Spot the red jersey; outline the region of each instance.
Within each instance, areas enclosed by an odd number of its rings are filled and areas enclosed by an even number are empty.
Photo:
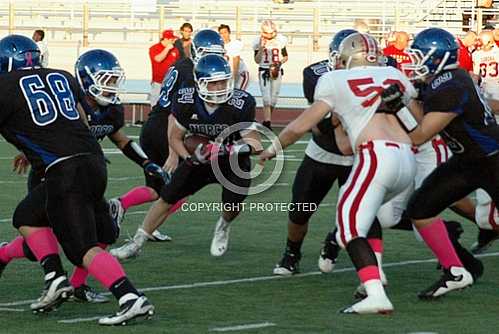
[[[397,49],[394,45],[391,45],[383,49],[383,52],[384,56],[389,56],[395,59],[397,63],[397,67],[400,71],[401,70],[401,66],[402,64],[411,63],[411,60],[409,56],[405,51]]]
[[[149,51],[149,55],[152,67],[152,81],[158,83],[162,83],[164,77],[166,73],[173,63],[174,63],[180,58],[180,54],[177,48],[173,47],[170,51],[169,49],[167,56],[159,63],[154,60],[154,57],[159,54],[163,51],[165,47],[160,42],[150,47]]]
[[[462,42],[460,39],[457,39],[460,47],[459,50],[458,56],[458,60],[459,66],[469,72],[473,72],[473,63],[471,54],[468,49]]]

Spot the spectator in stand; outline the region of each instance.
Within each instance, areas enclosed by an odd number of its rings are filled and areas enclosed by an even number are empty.
[[[174,46],[179,50],[180,54],[180,58],[190,58],[191,54],[191,48],[193,28],[191,24],[187,22],[182,24],[180,28],[180,32],[182,37],[176,40]]]
[[[245,91],[249,82],[249,72],[245,63],[241,57],[241,52],[243,48],[243,44],[240,40],[236,39],[231,39],[230,35],[231,31],[229,25],[221,24],[218,29],[218,31],[223,39],[225,45],[226,55],[229,59],[230,62],[234,80],[234,87]]]
[[[392,44],[383,49],[384,56],[393,58],[397,63],[397,68],[401,71],[401,64],[411,63],[411,60],[409,56],[405,51],[408,46],[410,37],[407,33],[402,31],[394,32],[394,40]]]
[[[459,54],[458,62],[460,67],[464,69],[468,72],[473,72],[473,66],[472,55],[468,48],[463,42],[460,38],[457,38],[458,43],[460,48],[459,49],[458,56]]]
[[[170,66],[180,58],[180,53],[178,49],[174,47],[174,44],[176,37],[171,29],[163,30],[161,41],[150,47],[149,52],[150,62],[151,60],[152,71],[151,92],[149,96],[151,107],[155,105],[159,97],[163,79]]]
[[[48,63],[49,53],[47,45],[44,39],[45,34],[43,30],[35,30],[33,34],[32,38],[36,43],[38,47],[40,50],[41,66],[45,68],[49,67],[48,66]]]

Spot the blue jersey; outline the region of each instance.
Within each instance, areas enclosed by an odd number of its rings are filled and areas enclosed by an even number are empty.
[[[98,106],[97,110],[93,110],[87,105],[83,102],[84,109],[87,116],[89,127],[91,132],[97,140],[102,140],[107,136],[111,136],[121,129],[124,125],[124,109],[122,105],[118,104],[113,104],[106,106]]]
[[[152,110],[152,116],[159,113],[165,113],[169,115],[171,110],[171,106],[173,99],[173,95],[181,88],[194,86],[194,81],[193,70],[194,66],[192,60],[189,58],[182,58],[173,64],[167,72],[163,81],[158,101]]]
[[[462,69],[445,71],[434,77],[426,87],[423,93],[423,107],[425,113],[434,112],[445,112],[458,114],[443,130],[440,134],[454,154],[465,157],[478,158],[499,152],[499,128],[489,106],[481,94],[477,86],[466,71]]]
[[[84,95],[73,76],[66,71],[51,69],[35,69],[31,70],[21,70],[0,74],[0,86],[2,90],[0,97],[0,132],[4,138],[24,153],[37,173],[43,173],[47,167],[63,158],[81,154],[103,154],[100,146],[81,119],[77,109],[77,104],[82,102]]]
[[[186,87],[178,90],[174,97],[172,105],[172,112],[179,124],[191,133],[205,136],[210,138],[210,140],[215,140],[224,130],[233,125],[244,122],[248,125],[255,122],[255,107],[256,103],[254,97],[245,91],[235,89],[232,97],[226,102],[220,105],[210,114],[205,107],[205,103],[198,95],[194,87]],[[226,144],[241,138],[239,131],[238,131],[226,139]]]
[[[311,105],[314,101],[315,88],[319,79],[322,75],[331,71],[327,59],[307,66],[303,71],[303,86],[304,96]],[[326,118],[318,124],[318,127],[321,132],[320,135],[314,132],[312,135],[314,141],[319,147],[328,152],[343,155],[337,145],[333,129],[331,123],[330,118]]]

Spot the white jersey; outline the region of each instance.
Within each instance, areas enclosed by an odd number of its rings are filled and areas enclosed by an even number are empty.
[[[499,99],[499,48],[494,46],[491,50],[487,51],[479,50],[474,52],[472,57],[473,61],[473,70],[475,74],[480,75],[481,79],[481,87],[482,91],[487,98]]]
[[[269,68],[271,64],[277,62],[282,61],[282,55],[281,50],[285,48],[287,44],[287,38],[281,34],[277,34],[275,38],[267,41],[263,51],[263,54],[259,66],[261,68]],[[253,50],[257,51],[260,47],[260,42],[261,38],[259,35],[253,42]]]
[[[241,57],[241,53],[243,48],[243,43],[239,40],[231,40],[229,43],[225,44],[226,55],[228,58],[230,65],[231,63],[231,68],[233,68],[233,64],[234,58],[235,57],[239,56],[240,58],[238,73],[247,72],[248,70],[247,66],[246,65]]]
[[[404,74],[398,70],[392,67],[382,67],[364,66],[346,70],[338,70],[326,73],[320,77],[315,91],[314,100],[326,102],[338,116],[349,137],[353,149],[358,138],[368,123],[374,115],[381,102],[379,95],[382,90],[395,83],[400,83],[404,88],[404,98],[405,102],[417,96],[416,90]]]
[[[49,53],[47,45],[45,41],[40,41],[36,42],[37,45],[40,50],[41,65],[43,68],[47,68],[48,67],[48,63]]]

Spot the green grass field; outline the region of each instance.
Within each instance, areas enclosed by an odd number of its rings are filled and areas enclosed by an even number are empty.
[[[68,302],[57,311],[47,315],[37,316],[31,314],[27,300],[37,298],[42,288],[42,275],[38,265],[24,260],[11,263],[0,280],[0,333],[87,333],[99,331],[105,333],[204,333],[224,330],[228,327],[267,323],[273,325],[265,328],[233,330],[229,333],[411,333],[426,332],[443,334],[452,333],[499,333],[499,281],[498,254],[491,254],[483,259],[486,268],[484,276],[473,288],[452,294],[436,302],[421,302],[415,294],[440,276],[433,262],[424,261],[432,258],[431,253],[408,232],[385,231],[385,260],[389,284],[388,294],[395,306],[395,313],[391,316],[347,316],[338,314],[338,310],[352,302],[352,293],[359,282],[344,251],[340,257],[336,272],[326,275],[317,273],[317,257],[324,235],[334,226],[334,210],[337,190],[333,189],[311,223],[309,233],[303,246],[302,274],[289,278],[271,277],[272,269],[281,256],[285,244],[287,212],[244,212],[232,226],[230,249],[223,258],[211,258],[209,251],[212,233],[218,214],[214,212],[178,212],[160,229],[174,238],[171,243],[149,243],[138,258],[125,262],[124,266],[130,278],[140,288],[149,288],[147,294],[156,307],[156,316],[151,320],[128,327],[102,328],[93,321],[62,323],[58,321],[90,318],[114,312],[117,306],[113,303],[102,305],[87,305]],[[11,240],[16,234],[9,221],[17,202],[24,196],[26,189],[26,177],[16,176],[11,171],[11,158],[16,151],[4,141],[0,145],[0,240]],[[110,154],[108,197],[117,196],[134,186],[143,184],[142,171],[120,154]],[[295,171],[303,154],[304,144],[292,146],[278,185],[262,194],[247,198],[249,202],[288,202]],[[133,235],[149,206],[134,207],[127,213],[119,245],[129,234]],[[190,198],[190,202],[220,202],[220,187],[209,186]],[[469,246],[475,239],[476,229],[465,222],[464,244]],[[126,131],[133,136],[138,134],[138,128],[130,128]],[[69,272],[73,269],[66,260],[64,265]],[[105,148],[113,148],[109,142],[104,142]],[[497,251],[499,243],[489,251]]]

